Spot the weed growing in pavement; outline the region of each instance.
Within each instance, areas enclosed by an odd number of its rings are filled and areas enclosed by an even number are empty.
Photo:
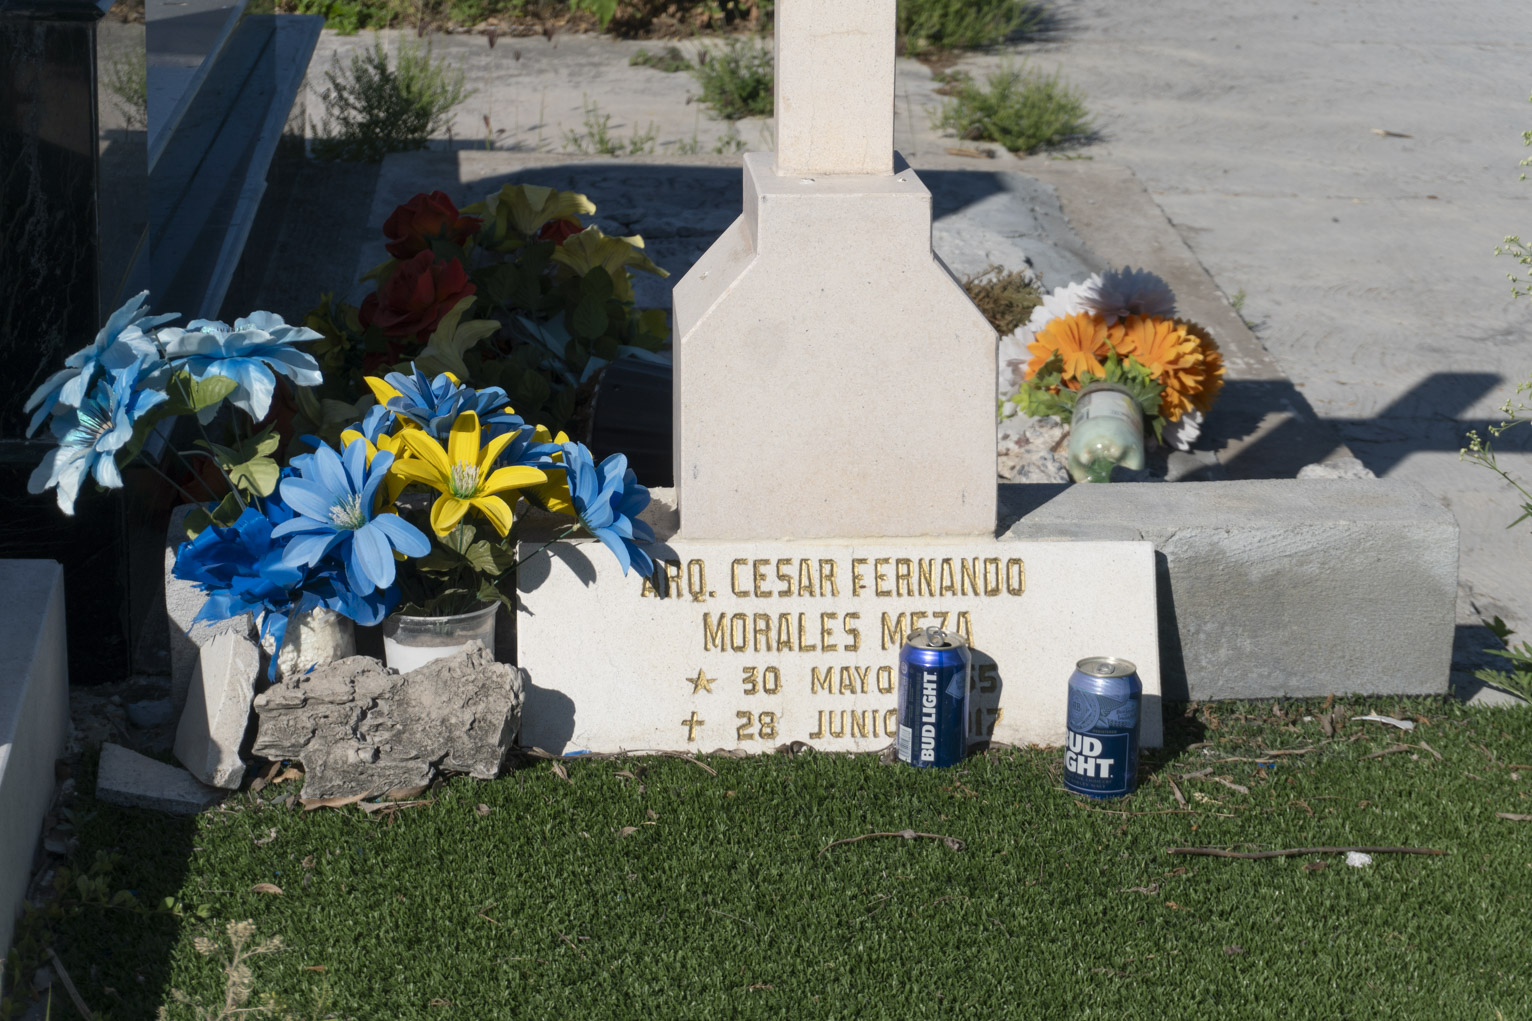
[[[983,89],[969,79],[960,83],[953,97],[942,106],[937,126],[955,131],[961,139],[994,141],[1017,153],[1027,153],[1086,137],[1092,129],[1081,92],[1061,80],[1060,73],[1047,74],[1026,66],[1007,66],[989,77]]]
[[[445,60],[432,61],[428,44],[423,51],[418,44],[402,39],[392,61],[380,41],[375,41],[372,48],[353,55],[347,66],[341,66],[338,59],[326,75],[327,86],[320,96],[326,110],[319,136],[312,145],[317,159],[376,163],[389,153],[425,148],[428,139],[448,129],[450,112],[476,90],[466,89],[464,73]]]
[[[1042,296],[1036,284],[1037,277],[1028,269],[1010,272],[997,265],[992,265],[963,281],[964,290],[1001,337],[1006,337],[1028,321],[1033,309],[1042,303]]]
[[[1023,0],[899,0],[897,8],[897,32],[904,52],[914,57],[950,49],[972,48],[998,45],[1020,34],[1040,28],[1044,22],[1044,5]]]
[[[701,101],[710,106],[714,115],[720,119],[735,120],[750,116],[769,117],[774,113],[774,67],[772,50],[754,41],[736,39],[728,42],[725,47],[700,51],[697,63],[690,72],[702,88]]]
[[[663,53],[651,53],[645,49],[640,49],[629,58],[629,65],[648,67],[668,74],[692,69],[692,64],[676,46],[668,46]]]
[[[145,130],[147,126],[147,78],[146,55],[143,47],[134,47],[114,55],[108,62],[101,80],[102,86],[110,93],[123,116],[128,130]]]
[[[625,141],[614,136],[610,129],[611,114],[600,113],[599,105],[587,99],[583,109],[583,132],[571,130],[565,132],[565,150],[582,154],[619,155],[640,155],[653,153],[657,150],[658,127],[651,123],[647,130],[634,133]]]

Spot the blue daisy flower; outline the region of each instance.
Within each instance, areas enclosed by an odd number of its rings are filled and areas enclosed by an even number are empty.
[[[626,455],[619,453],[611,454],[597,467],[588,448],[577,442],[562,444],[564,469],[575,513],[583,527],[611,550],[627,574],[630,565],[645,575],[653,574],[652,558],[636,542],[653,542],[653,532],[648,524],[638,519],[638,515],[650,502],[649,490],[637,483],[635,472],[628,468]]]
[[[179,317],[177,313],[150,316],[144,304],[149,292],[145,291],[131,299],[109,317],[92,344],[68,357],[64,368],[46,379],[28,399],[23,410],[34,412],[27,429],[27,435],[33,434],[45,418],[60,404],[78,409],[86,397],[98,369],[120,370],[137,361],[153,366],[160,358],[160,350],[153,337],[144,331]]]
[[[161,331],[160,338],[165,342],[165,354],[175,368],[184,367],[199,381],[211,376],[223,376],[237,383],[228,400],[258,422],[267,416],[275,389],[275,374],[285,375],[299,386],[315,386],[324,381],[318,363],[312,356],[290,345],[320,339],[320,334],[305,327],[288,325],[275,313],[258,311],[236,320],[233,326],[213,320],[194,319],[185,330],[173,328]],[[205,424],[216,412],[216,404],[198,413]]]
[[[282,499],[294,511],[294,518],[275,527],[273,537],[290,537],[282,561],[290,566],[311,566],[332,555],[344,564],[347,584],[359,596],[394,585],[395,578],[394,550],[416,558],[430,552],[430,541],[420,530],[393,513],[374,513],[374,497],[395,458],[391,452],[379,451],[368,465],[366,441],[358,439],[345,446],[344,458],[327,445],[321,443],[295,476],[282,481],[279,488]]]
[[[88,473],[106,488],[122,488],[123,481],[116,462],[116,454],[132,437],[136,422],[146,411],[169,398],[163,391],[137,390],[145,363],[140,359],[96,382],[94,390],[69,413],[55,416],[51,428],[59,444],[48,451],[29,478],[28,491],[35,494],[55,486],[58,505],[67,515],[73,515],[79,489]]]

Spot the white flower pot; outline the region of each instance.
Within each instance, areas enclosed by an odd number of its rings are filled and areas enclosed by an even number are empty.
[[[385,619],[382,626],[385,660],[388,666],[402,673],[407,673],[433,660],[455,654],[465,648],[470,642],[478,641],[493,654],[495,647],[495,624],[499,603],[490,603],[467,613],[445,617],[421,617],[396,613]]]

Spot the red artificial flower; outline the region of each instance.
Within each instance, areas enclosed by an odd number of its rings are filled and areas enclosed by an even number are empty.
[[[388,337],[413,337],[424,342],[446,314],[464,297],[474,295],[475,289],[459,260],[438,261],[430,251],[423,251],[400,263],[377,291],[367,296],[359,310],[359,318],[364,327],[376,326]]]
[[[586,228],[577,222],[561,219],[554,219],[543,225],[538,234],[539,239],[545,241],[552,241],[555,245],[560,246],[570,237],[581,232]]]
[[[479,217],[462,216],[446,194],[438,190],[428,194],[420,193],[396,208],[383,225],[384,234],[391,240],[386,249],[390,255],[402,261],[429,249],[430,240],[442,236],[456,245],[462,245],[481,228],[483,222]]]

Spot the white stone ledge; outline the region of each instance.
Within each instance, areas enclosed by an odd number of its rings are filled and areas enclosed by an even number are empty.
[[[54,763],[64,752],[69,726],[63,572],[56,562],[44,560],[0,560],[0,647],[7,667],[0,679],[0,958],[9,949],[15,917],[28,885],[41,822],[51,801],[55,782]]]

